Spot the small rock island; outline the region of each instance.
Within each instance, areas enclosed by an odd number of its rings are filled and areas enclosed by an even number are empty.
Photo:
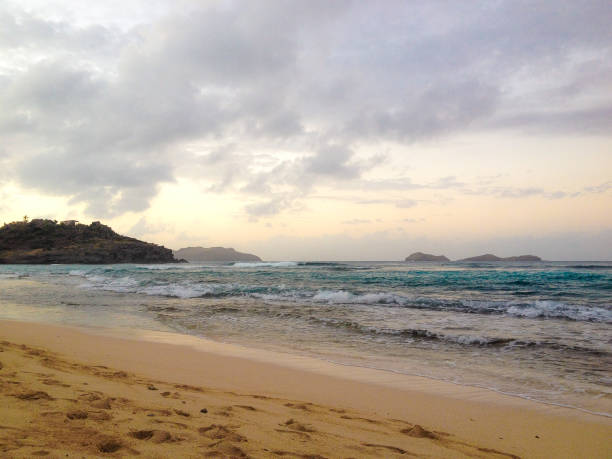
[[[438,255],[438,256],[430,254],[419,252],[415,252],[405,258],[405,261],[423,262],[436,261],[441,262],[445,262],[450,261],[446,256],[442,255]]]
[[[216,247],[205,248],[203,247],[187,247],[175,251],[175,256],[191,262],[235,262],[239,261],[254,262],[263,261],[258,256],[251,254],[239,252],[232,248]]]
[[[115,233],[111,228],[96,221],[89,225],[81,224],[74,220],[58,222],[54,220],[44,219],[34,219],[29,221],[25,217],[23,221],[10,223],[0,227],[0,264],[102,264],[125,263],[178,263],[171,250],[162,246],[142,241]]]
[[[528,255],[512,256],[503,258],[492,254],[485,254],[483,255],[456,260],[460,262],[538,262],[543,260],[539,257],[534,255]],[[436,255],[420,252],[415,252],[405,258],[405,262],[448,262],[450,261],[445,255]]]
[[[470,257],[458,261],[477,262],[495,262],[499,261],[522,262],[533,262],[542,261],[540,257],[533,255],[526,255],[514,256],[502,258],[492,254],[485,254],[480,256]]]

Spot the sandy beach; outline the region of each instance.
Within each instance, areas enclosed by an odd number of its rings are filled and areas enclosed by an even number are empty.
[[[0,387],[0,454],[4,457],[97,457],[101,456],[188,457],[609,457],[612,450],[612,419],[502,395],[490,391],[368,369],[351,368],[253,350],[172,334],[131,333],[130,339],[116,337],[120,331],[85,329],[11,321],[0,321]]]

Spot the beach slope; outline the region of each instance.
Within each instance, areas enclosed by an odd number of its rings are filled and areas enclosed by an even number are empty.
[[[376,384],[352,378],[237,357],[217,351],[207,352],[189,346],[122,339],[67,327],[0,320],[0,455],[7,457],[67,457],[133,456],[150,457],[501,457],[606,457],[612,450],[612,425],[610,419],[525,401],[437,382],[427,387],[417,378],[412,381],[413,389],[400,388],[397,384]]]

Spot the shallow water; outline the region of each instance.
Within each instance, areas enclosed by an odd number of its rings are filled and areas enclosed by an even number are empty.
[[[228,342],[308,355],[345,364],[364,366],[491,388],[495,390],[557,404],[569,405],[608,415],[612,414],[612,264],[595,262],[489,263],[404,263],[380,262],[316,263],[264,263],[149,265],[102,265],[0,266],[0,317],[81,325],[171,330]]]

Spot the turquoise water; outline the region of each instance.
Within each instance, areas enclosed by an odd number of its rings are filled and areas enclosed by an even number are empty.
[[[314,263],[257,263],[153,265],[103,265],[0,266],[0,317],[100,326],[120,326],[172,330],[224,341],[308,355],[349,365],[359,365],[480,386],[528,398],[572,406],[608,415],[612,412],[612,263],[591,262],[491,263],[402,263],[386,262]]]

